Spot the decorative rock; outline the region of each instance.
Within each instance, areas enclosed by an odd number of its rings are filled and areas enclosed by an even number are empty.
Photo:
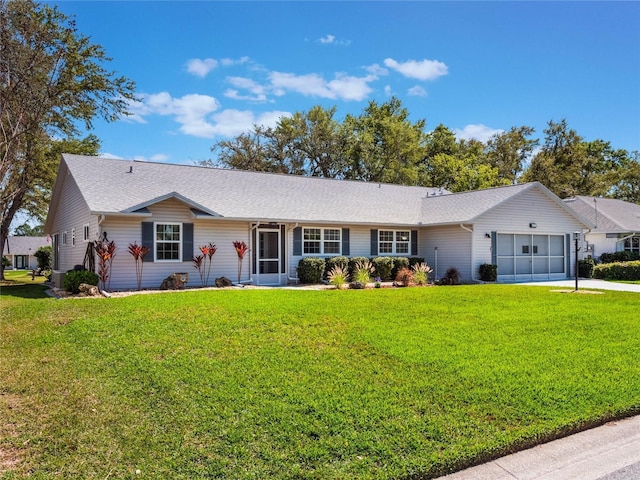
[[[173,273],[168,277],[164,279],[160,287],[161,290],[175,290],[184,289],[185,285],[188,281],[188,274],[184,273]]]
[[[97,286],[84,283],[83,283],[78,286],[79,293],[80,295],[87,296],[99,296],[100,294],[99,290]]]
[[[232,281],[226,277],[220,277],[215,279],[215,283],[216,287],[222,288],[223,287],[228,287],[233,285]]]

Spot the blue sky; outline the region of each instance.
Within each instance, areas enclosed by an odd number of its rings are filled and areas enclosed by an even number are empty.
[[[497,131],[523,125],[533,126],[541,139],[547,121],[567,118],[568,124],[587,140],[602,138],[617,148],[640,151],[640,2],[248,2],[60,1],[54,2],[63,13],[76,16],[78,30],[105,48],[112,61],[108,67],[135,81],[141,101],[131,106],[132,117],[112,123],[96,121],[94,133],[101,139],[103,155],[185,164],[214,157],[211,148],[215,141],[242,133],[256,124],[274,125],[280,116],[311,109],[314,105],[337,106],[337,117],[361,113],[371,99],[381,104],[394,95],[400,98],[413,120],[426,119],[428,131],[443,123],[462,137],[484,140]]]

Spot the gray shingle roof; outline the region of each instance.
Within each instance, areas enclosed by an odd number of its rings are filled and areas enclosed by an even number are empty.
[[[538,183],[523,184],[454,194],[432,188],[350,181],[211,168],[113,159],[65,154],[62,156],[92,213],[132,213],[167,198],[177,198],[199,212],[225,218],[270,221],[322,222],[348,224],[424,225],[468,223],[511,198],[531,188],[538,188],[561,204],[559,200]]]
[[[3,250],[3,255],[11,254],[12,255],[33,255],[41,247],[51,245],[50,241],[48,241],[48,237],[42,236],[33,237],[25,236],[9,236],[7,240],[8,245],[5,243]]]
[[[577,197],[565,200],[565,203],[572,209],[590,221],[597,226],[594,231],[615,233],[640,232],[640,205],[615,199],[584,196],[575,196]]]

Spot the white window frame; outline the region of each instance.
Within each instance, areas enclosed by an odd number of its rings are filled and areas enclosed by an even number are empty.
[[[404,255],[409,256],[411,251],[411,230],[378,230],[378,254],[382,256],[387,255]],[[403,239],[404,234],[406,234],[406,240]]]
[[[184,233],[183,224],[179,222],[154,222],[154,262],[162,262],[171,263],[182,262],[182,249],[183,237]],[[158,258],[158,244],[169,244],[167,243],[178,244],[178,259],[162,259]],[[158,226],[179,226],[178,235],[178,240],[158,240]]]
[[[67,244],[67,231],[63,231],[62,234],[62,242],[61,242],[63,246],[66,246]]]
[[[89,242],[90,232],[90,225],[88,224],[84,224],[83,227],[83,241],[85,242]]]
[[[623,247],[625,251],[633,253],[640,253],[640,236],[632,236],[625,239]]]
[[[342,229],[333,227],[303,227],[302,236],[302,256],[338,256],[342,255]],[[307,231],[315,230],[319,231],[319,238],[307,239]],[[319,252],[309,252],[308,246],[312,243],[319,243]],[[337,251],[335,252],[328,251],[328,245],[333,245],[337,243]],[[328,238],[331,234],[333,237]]]

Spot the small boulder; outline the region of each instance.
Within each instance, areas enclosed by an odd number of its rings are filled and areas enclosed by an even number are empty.
[[[188,280],[188,275],[181,273],[174,273],[169,276],[162,281],[160,288],[162,290],[175,290],[184,289],[186,284]]]
[[[78,288],[79,292],[80,295],[85,296],[99,296],[100,294],[98,287],[94,285],[83,283],[81,283]]]
[[[217,288],[229,287],[233,285],[233,282],[229,279],[228,278],[223,276],[215,279],[215,284]]]

